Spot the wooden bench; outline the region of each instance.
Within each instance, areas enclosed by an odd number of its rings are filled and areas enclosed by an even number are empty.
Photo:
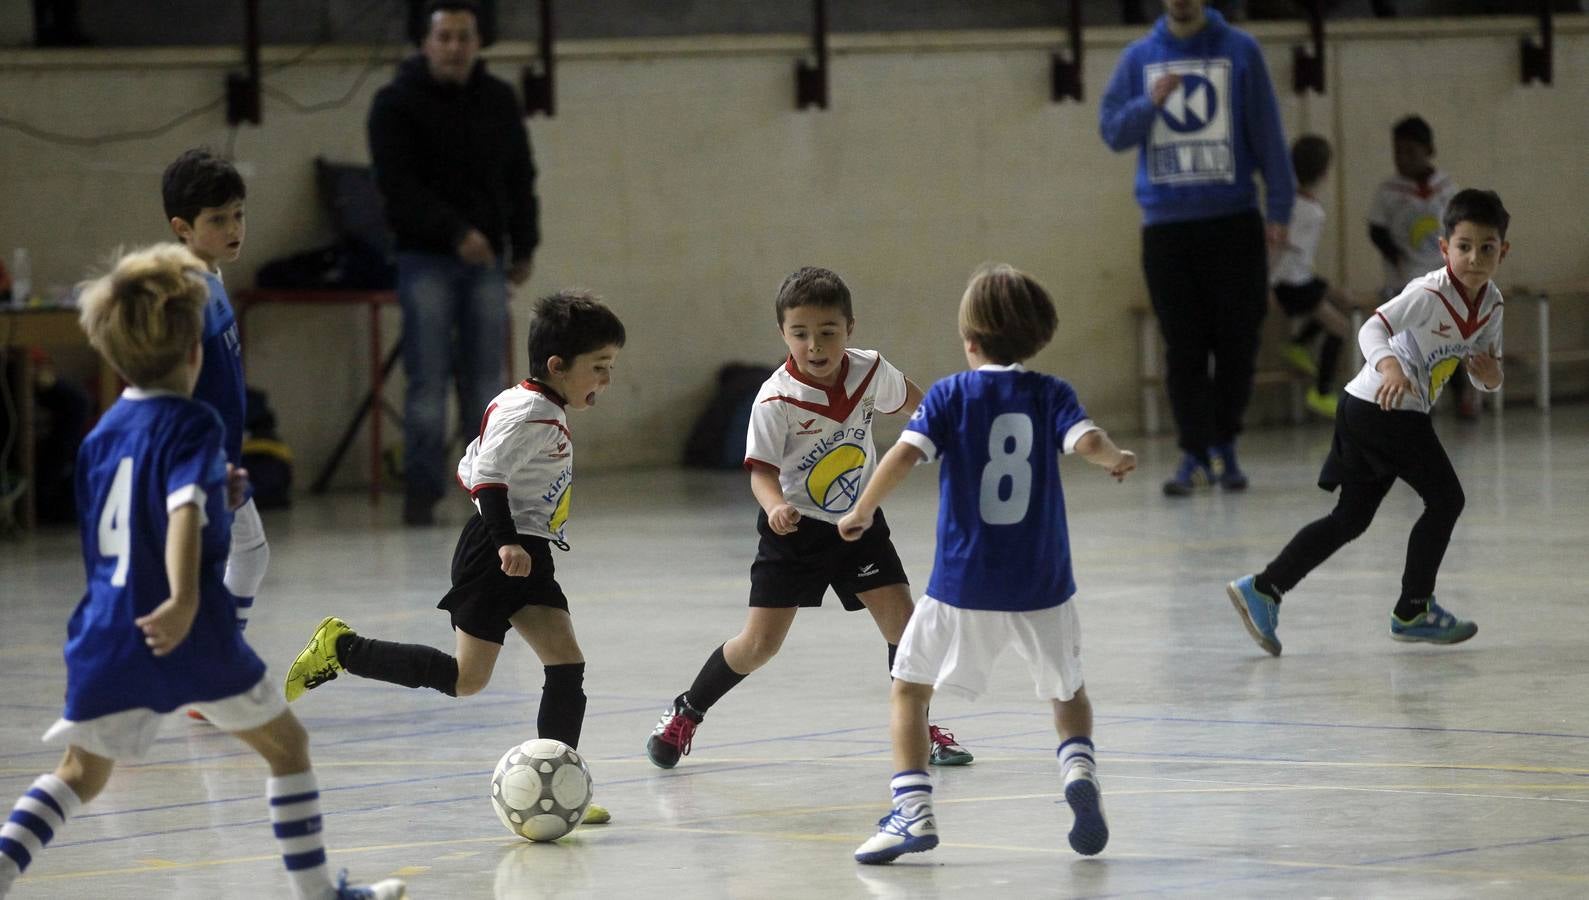
[[[1552,334],[1550,316],[1552,298],[1580,302],[1589,296],[1589,278],[1530,286],[1517,284],[1502,292],[1506,299],[1516,301],[1531,301],[1535,303],[1537,320],[1537,341],[1535,350],[1518,352],[1509,346],[1503,349],[1505,360],[1516,360],[1535,367],[1536,377],[1535,406],[1541,410],[1549,410],[1551,395],[1551,369],[1553,365],[1589,362],[1589,344],[1579,343],[1569,347],[1552,349],[1551,344]],[[1496,393],[1498,410],[1500,394]]]

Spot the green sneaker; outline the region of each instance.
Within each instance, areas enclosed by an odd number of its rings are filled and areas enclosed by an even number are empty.
[[[326,617],[318,626],[310,640],[294,661],[288,672],[285,683],[285,697],[288,702],[293,702],[306,692],[336,678],[339,671],[343,668],[337,656],[336,643],[339,636],[355,633],[346,623],[335,617]]]
[[[1308,388],[1304,398],[1304,404],[1313,412],[1327,419],[1335,419],[1338,407],[1338,397],[1334,394],[1325,394],[1320,392],[1315,388]]]
[[[1317,364],[1305,345],[1300,343],[1288,343],[1281,349],[1281,358],[1289,366],[1298,372],[1310,378],[1317,376]]]
[[[930,764],[937,766],[963,766],[971,763],[974,759],[971,753],[956,743],[954,735],[934,725],[929,725],[929,736],[931,745]]]
[[[1426,610],[1408,622],[1391,615],[1390,635],[1394,640],[1406,642],[1423,642],[1441,644],[1456,644],[1472,638],[1478,630],[1476,623],[1460,619],[1445,610],[1431,598]]]

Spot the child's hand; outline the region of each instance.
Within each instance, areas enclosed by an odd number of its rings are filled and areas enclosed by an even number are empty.
[[[774,508],[768,515],[769,525],[775,534],[783,535],[791,533],[797,530],[797,523],[801,517],[800,512],[790,504],[785,503]]]
[[[190,631],[198,609],[197,600],[183,601],[176,598],[169,598],[149,613],[136,619],[135,623],[144,634],[146,644],[157,658],[170,653],[185,640]]]
[[[236,510],[244,503],[248,482],[248,471],[228,463],[226,489],[228,510]]]
[[[1492,389],[1498,386],[1502,379],[1501,357],[1494,355],[1494,346],[1487,351],[1468,355],[1463,359],[1469,371],[1475,376],[1487,387]]]
[[[1156,79],[1150,88],[1150,99],[1154,106],[1162,108],[1169,96],[1182,82],[1181,76],[1177,74],[1165,74]]]
[[[1136,456],[1133,451],[1121,450],[1117,462],[1109,470],[1109,474],[1118,482],[1122,482],[1129,473],[1135,470],[1137,466]]]
[[[1402,397],[1411,392],[1413,386],[1395,357],[1387,357],[1378,363],[1378,370],[1382,377],[1382,382],[1376,394],[1375,400],[1383,410],[1390,411],[1398,408]]]
[[[526,550],[520,544],[508,544],[499,548],[499,558],[501,562],[501,571],[511,577],[526,577],[531,573],[532,561]]]
[[[841,518],[837,526],[840,537],[846,541],[856,541],[872,526],[874,518],[872,514],[862,515],[857,512],[852,511]]]

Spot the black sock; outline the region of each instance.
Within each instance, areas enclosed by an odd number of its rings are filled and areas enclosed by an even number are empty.
[[[1333,383],[1339,356],[1343,343],[1341,338],[1331,335],[1327,335],[1322,343],[1319,355],[1316,389],[1320,394],[1329,394]]]
[[[1264,574],[1259,574],[1254,576],[1254,588],[1260,593],[1274,600],[1278,605],[1281,601],[1282,594]]]
[[[585,663],[544,666],[545,677],[537,721],[538,737],[558,740],[574,748],[578,746],[587,699],[582,687]]]
[[[748,676],[733,670],[726,662],[722,644],[710,656],[683,697],[689,707],[703,715],[719,700]]]
[[[344,634],[337,639],[336,648],[338,659],[345,670],[355,675],[388,682],[411,688],[428,687],[450,696],[456,696],[458,669],[456,660],[452,656],[428,645],[406,644],[366,638],[353,634]]]
[[[888,665],[890,674],[892,673],[897,653],[898,645],[894,643],[887,643],[887,649]]]
[[[1291,339],[1293,343],[1304,344],[1312,340],[1322,330],[1320,325],[1314,320],[1310,319],[1303,325],[1294,331]]]
[[[1403,594],[1398,600],[1393,612],[1396,617],[1403,621],[1410,621],[1427,610],[1429,598],[1409,598]]]

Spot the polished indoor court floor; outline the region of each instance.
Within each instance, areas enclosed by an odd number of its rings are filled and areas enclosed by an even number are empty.
[[[1065,463],[1089,689],[1096,706],[1100,772],[1113,838],[1102,856],[1086,860],[1069,851],[1047,707],[1035,701],[1016,656],[1002,660],[991,694],[976,705],[945,698],[933,715],[979,757],[972,767],[938,772],[937,808],[944,845],[887,867],[858,867],[849,856],[886,808],[888,764],[885,648],[868,618],[830,608],[802,613],[781,654],[713,709],[681,766],[665,773],[647,763],[641,747],[660,711],[743,620],[754,511],[744,475],[664,471],[582,476],[570,528],[573,551],[557,559],[589,663],[584,746],[613,825],[583,828],[556,846],[511,839],[490,811],[486,779],[501,752],[533,734],[540,668],[513,636],[487,692],[461,701],[344,676],[294,706],[313,734],[333,864],[363,879],[403,873],[417,898],[1238,896],[1575,897],[1589,896],[1589,512],[1589,416],[1582,405],[1557,407],[1550,419],[1520,408],[1473,425],[1439,420],[1469,497],[1440,579],[1441,603],[1481,624],[1477,638],[1453,649],[1394,644],[1386,631],[1416,497],[1398,486],[1371,530],[1288,596],[1281,612],[1285,656],[1271,660],[1247,638],[1223,593],[1226,580],[1256,568],[1332,500],[1310,485],[1331,433],[1326,425],[1254,432],[1244,446],[1255,486],[1245,494],[1162,499],[1157,484],[1174,460],[1170,441],[1140,441],[1142,476],[1118,486],[1078,460]],[[120,769],[106,794],[71,823],[16,888],[15,897],[287,897],[261,794],[265,768],[239,744],[205,726],[173,719],[150,760]],[[445,615],[433,609],[467,505],[460,494],[435,530],[396,527],[396,503],[371,511],[358,494],[301,502],[265,519],[274,555],[248,635],[279,675],[322,615],[336,613],[371,635],[452,646]],[[57,757],[38,740],[57,714],[64,681],[59,646],[82,580],[75,533],[55,531],[0,546],[0,789],[5,805]],[[921,469],[889,511],[899,549],[919,589],[930,567],[937,471]]]

